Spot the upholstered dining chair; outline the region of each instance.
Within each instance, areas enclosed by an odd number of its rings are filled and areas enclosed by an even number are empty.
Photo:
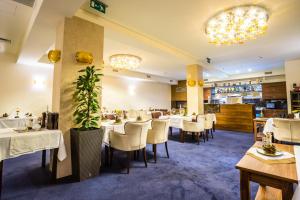
[[[148,123],[136,122],[126,122],[124,126],[124,130],[125,134],[119,133],[114,131],[110,132],[110,164],[112,164],[113,155],[113,151],[116,150],[123,151],[127,152],[127,173],[129,173],[130,163],[131,157],[131,153],[139,150],[143,150],[143,157],[145,165],[146,168],[147,166],[146,153],[146,141],[147,137]]]
[[[195,122],[183,120],[182,137],[182,141],[184,141],[184,138],[185,134],[195,134],[197,143],[199,146],[200,141],[200,137],[202,136],[205,143],[204,132],[204,122],[205,124],[204,118],[200,118],[199,116],[199,121]]]
[[[214,115],[212,114],[205,114],[205,132],[207,142],[208,140],[208,135],[211,134],[212,139],[213,137],[213,129],[214,119]]]
[[[291,131],[290,120],[288,119],[275,118],[274,117],[273,122],[274,130],[273,128],[274,139],[280,142],[292,142],[292,135]]]
[[[169,119],[153,119],[152,122],[151,129],[148,130],[147,140],[147,144],[152,144],[153,148],[154,158],[155,164],[157,160],[157,144],[161,144],[164,143],[168,159],[169,157],[168,147],[167,145],[168,137],[168,133],[169,129],[170,121]]]
[[[299,119],[295,119],[290,121],[291,126],[291,130],[292,138],[293,143],[300,143],[300,121]]]
[[[137,111],[132,109],[130,109],[129,111],[128,109],[127,116],[128,118],[132,118],[136,119],[138,115]]]

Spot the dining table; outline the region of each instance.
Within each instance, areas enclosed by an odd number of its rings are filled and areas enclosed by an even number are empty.
[[[250,200],[250,181],[255,182],[259,184],[259,189],[255,199],[266,199],[266,196],[271,196],[275,200],[279,195],[281,200],[292,200],[294,192],[294,184],[298,184],[299,180],[297,170],[298,172],[300,167],[297,163],[297,158],[299,158],[299,154],[295,155],[295,153],[300,151],[295,149],[299,148],[297,146],[281,144],[274,144],[277,150],[284,152],[288,155],[291,155],[290,160],[286,159],[279,160],[273,161],[277,158],[269,157],[265,160],[257,157],[249,153],[251,149],[256,148],[261,148],[263,143],[261,142],[256,142],[247,152],[240,161],[236,164],[236,168],[240,171],[240,200]],[[266,191],[269,191],[273,194],[267,194]],[[292,161],[294,156],[295,161]],[[299,190],[298,188],[295,190]]]
[[[52,180],[56,180],[57,161],[63,161],[67,156],[63,135],[61,130],[49,130],[45,129],[35,130],[19,130],[11,128],[2,128],[0,131],[0,198],[1,200],[4,163],[5,160],[10,159],[27,154],[34,153],[38,151],[43,151],[53,149],[54,154],[52,164]],[[43,153],[42,162],[42,166],[45,167],[45,156]]]
[[[8,116],[10,117],[0,117],[0,129],[5,128],[18,128],[18,127],[26,125],[26,122],[27,124],[29,120],[37,120],[37,117],[33,116],[22,116],[18,117],[12,116]]]

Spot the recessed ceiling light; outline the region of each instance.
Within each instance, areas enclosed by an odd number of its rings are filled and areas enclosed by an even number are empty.
[[[240,71],[238,70],[236,70],[235,73],[240,73]]]
[[[250,68],[248,68],[248,72],[252,72],[252,69]]]

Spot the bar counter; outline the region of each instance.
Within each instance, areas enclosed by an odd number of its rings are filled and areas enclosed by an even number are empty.
[[[255,117],[254,105],[250,104],[220,104],[220,109],[218,113],[216,113],[217,120],[216,129],[226,130],[233,131],[237,131],[244,132],[253,133],[253,120]]]

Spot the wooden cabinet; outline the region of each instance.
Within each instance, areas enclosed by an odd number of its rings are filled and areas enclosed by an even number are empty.
[[[171,101],[187,101],[186,83],[186,81],[178,81],[178,85],[172,85],[171,88]]]
[[[204,88],[203,90],[204,100],[208,101],[208,100],[211,95],[211,88]]]
[[[278,82],[274,83],[263,83],[262,86],[262,96],[264,100],[269,100],[276,99],[274,100],[281,99],[287,99],[286,84],[285,82]]]
[[[220,107],[220,112],[216,114],[217,120],[216,127],[217,129],[234,131],[238,131],[251,133],[253,132],[253,128],[254,110],[254,105],[248,104],[221,104]]]

